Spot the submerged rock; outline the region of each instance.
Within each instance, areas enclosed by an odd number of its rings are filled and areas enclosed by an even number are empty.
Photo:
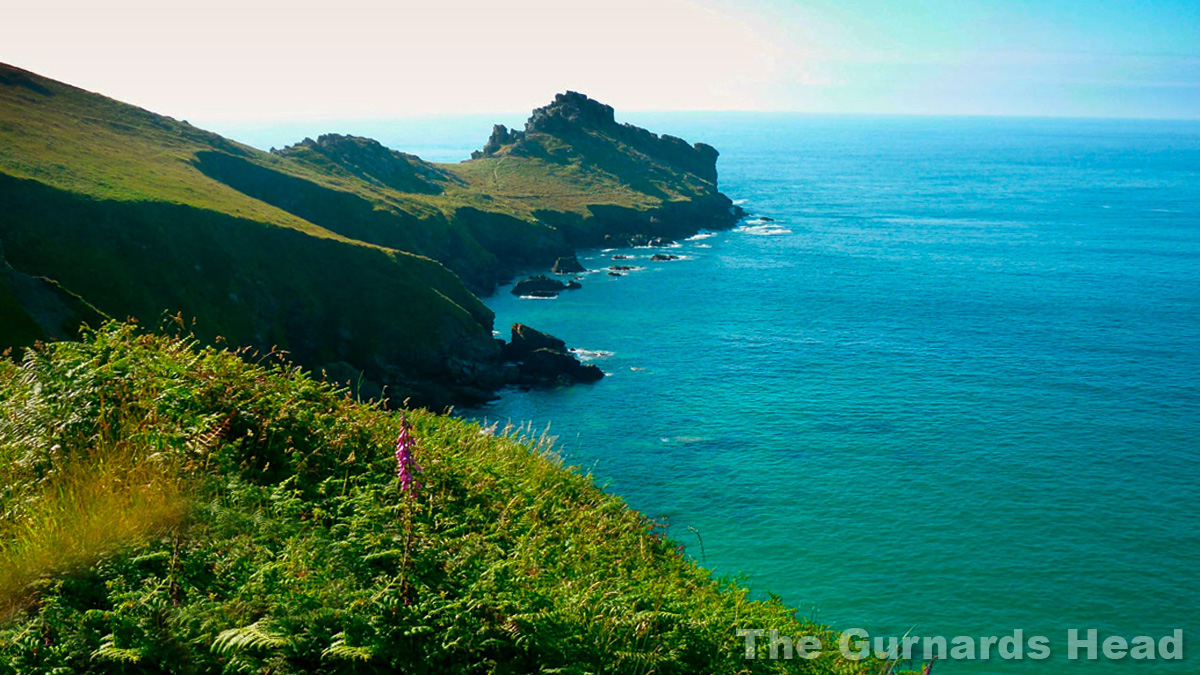
[[[655,254],[651,256],[650,260],[655,261],[669,261],[678,260],[681,258],[679,256],[671,254]]]

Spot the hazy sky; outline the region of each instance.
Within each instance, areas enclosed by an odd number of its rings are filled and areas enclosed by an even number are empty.
[[[789,110],[815,112],[966,114],[1200,118],[1200,0],[612,0],[585,2],[566,0],[311,1],[307,0],[4,0],[0,60],[195,123],[316,118],[378,118],[427,113],[526,111],[570,87],[626,110]]]

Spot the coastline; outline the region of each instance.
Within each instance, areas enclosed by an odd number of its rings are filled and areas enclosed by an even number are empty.
[[[0,277],[7,328],[0,325],[0,347],[25,348],[38,339],[75,336],[75,326],[63,327],[59,300],[53,312],[37,305],[50,297],[22,279],[44,278],[103,317],[132,318],[151,326],[176,319],[190,323],[202,343],[239,345],[264,353],[284,351],[299,364],[368,397],[438,409],[490,397],[508,378],[503,346],[493,338],[493,316],[480,300],[521,268],[545,266],[586,246],[617,245],[640,236],[671,237],[734,225],[741,213],[717,187],[716,148],[616,122],[612,107],[571,91],[534,110],[522,131],[498,126],[473,160],[439,165],[361,137],[330,133],[266,153],[174,119],[0,63],[0,138],[12,149],[0,158],[0,235],[7,272]]]

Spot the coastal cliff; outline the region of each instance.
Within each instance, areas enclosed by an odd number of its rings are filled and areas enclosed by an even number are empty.
[[[717,188],[716,149],[617,122],[612,108],[572,91],[559,95],[516,132],[498,126],[474,159],[456,164],[433,164],[365,138],[331,133],[271,152],[260,151],[190,125],[0,63],[0,239],[6,250],[5,289],[22,279],[41,279],[92,319],[133,317],[154,326],[166,311],[193,319],[200,340],[286,351],[304,367],[363,384],[363,392],[434,406],[481,400],[506,382],[501,344],[493,338],[493,314],[478,300],[524,268],[548,267],[581,247],[623,244],[638,236],[673,237],[734,225],[741,213]],[[32,318],[30,293],[5,292],[0,301],[15,320],[0,325],[0,345],[13,346],[71,335],[75,314],[59,312],[53,331]]]

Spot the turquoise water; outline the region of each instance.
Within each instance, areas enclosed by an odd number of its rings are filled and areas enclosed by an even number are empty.
[[[1164,635],[1183,628],[1188,647],[1200,630],[1200,533],[1200,178],[1200,125],[1165,122],[643,115],[631,121],[719,146],[722,191],[773,221],[687,241],[670,251],[687,259],[653,264],[650,250],[630,251],[646,269],[620,278],[589,274],[582,289],[551,301],[518,299],[503,291],[489,300],[500,328],[521,320],[579,347],[611,353],[594,361],[611,375],[594,386],[506,394],[476,415],[551,427],[566,457],[649,515],[669,517],[673,537],[718,574],[744,573],[756,593],[773,592],[819,621],[881,635],[1005,636],[1018,629],[1050,638],[1050,660],[949,662],[935,669],[942,673],[1114,672],[1121,665],[1149,673],[1199,672],[1190,648],[1183,663],[1066,661],[1066,630],[1096,628],[1102,636]],[[590,269],[612,265],[611,252],[588,251],[581,258]]]

